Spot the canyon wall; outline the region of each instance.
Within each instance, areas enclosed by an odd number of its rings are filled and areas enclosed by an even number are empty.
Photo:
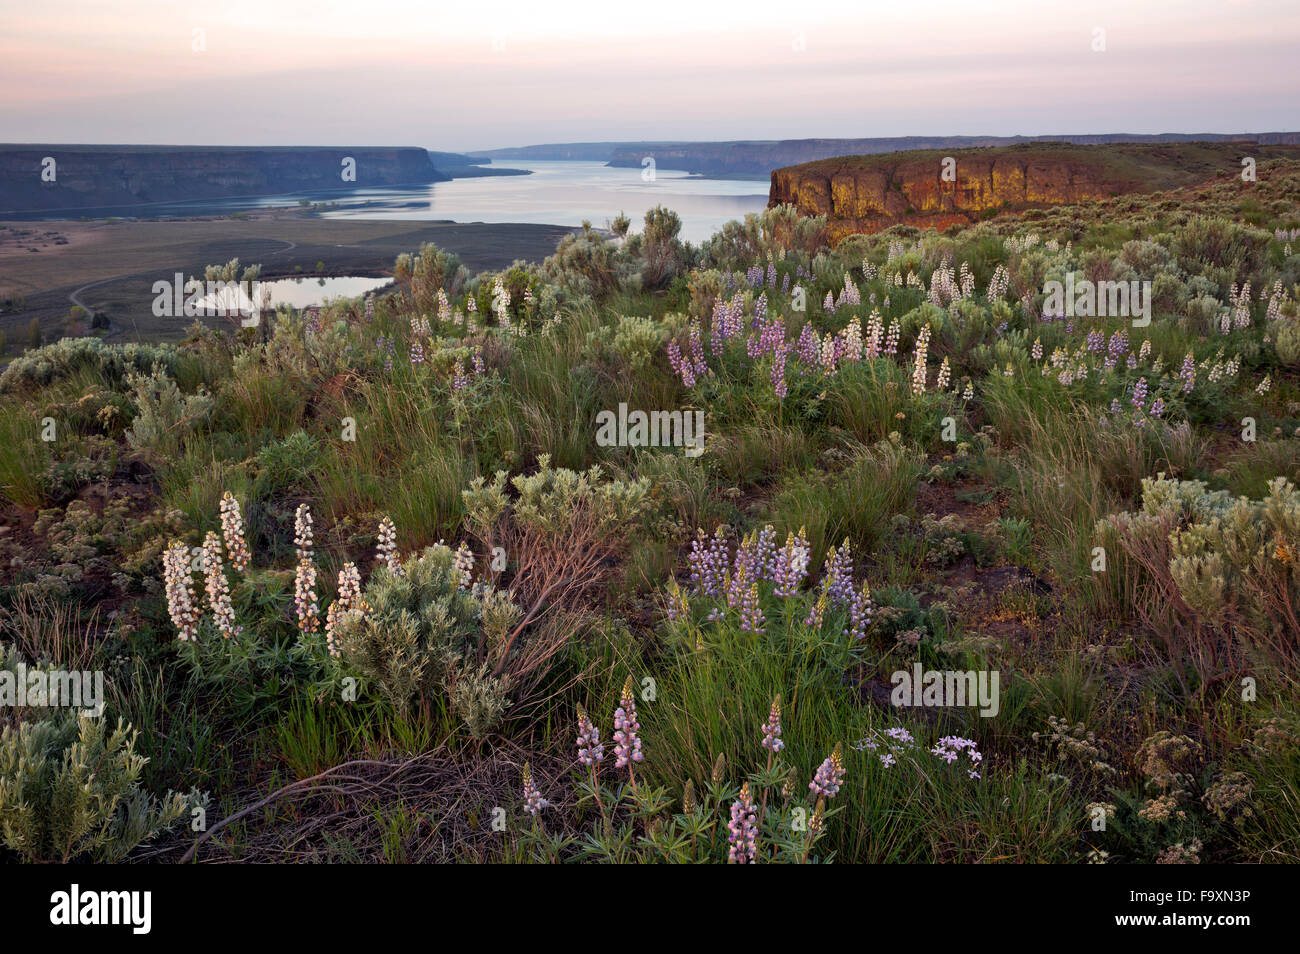
[[[5,211],[69,210],[286,193],[421,184],[452,178],[435,166],[427,149],[411,147],[247,147],[0,145],[0,215]],[[344,182],[341,177],[344,157],[355,159],[356,182]],[[44,158],[55,158],[55,181],[42,181]],[[466,167],[479,161],[458,155]],[[456,154],[437,154],[446,162]]]
[[[1193,143],[1180,145],[1077,146],[1037,144],[989,149],[935,150],[825,159],[772,171],[768,205],[793,204],[805,215],[826,216],[833,241],[856,232],[873,232],[901,223],[942,230],[954,225],[968,225],[998,211],[1103,199],[1126,193],[1151,192],[1239,174],[1241,157],[1248,153],[1262,159],[1277,155],[1300,156],[1297,147],[1234,143]],[[944,179],[944,159],[955,159],[955,178]]]

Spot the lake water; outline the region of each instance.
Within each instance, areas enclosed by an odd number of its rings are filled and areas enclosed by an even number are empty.
[[[330,277],[316,278],[306,277],[261,281],[257,284],[260,295],[269,292],[271,305],[286,305],[298,308],[322,304],[329,299],[358,297],[390,283],[390,278],[342,277]]]
[[[585,220],[603,228],[621,211],[631,217],[634,231],[640,231],[644,213],[659,203],[676,211],[682,221],[681,238],[696,244],[708,238],[726,222],[767,206],[767,181],[702,178],[675,171],[658,170],[651,181],[644,180],[642,168],[611,168],[598,161],[501,161],[495,166],[530,170],[530,175],[472,177],[405,189],[384,188],[287,194],[10,215],[12,219],[43,220],[116,217],[150,219],[181,216],[218,215],[275,207],[296,206],[300,200],[338,204],[322,214],[328,218],[443,220],[465,222],[551,224],[577,227]]]
[[[622,211],[632,219],[634,231],[639,231],[646,210],[661,204],[677,212],[682,221],[681,237],[696,244],[708,238],[726,222],[763,209],[768,201],[766,181],[703,178],[676,171],[657,170],[652,181],[645,181],[642,168],[611,168],[600,162],[501,160],[500,166],[530,170],[531,175],[478,177],[431,184],[420,190],[359,190],[340,201],[340,209],[326,212],[325,216],[394,219],[449,219],[457,222],[528,223],[579,226],[584,219],[603,228]]]

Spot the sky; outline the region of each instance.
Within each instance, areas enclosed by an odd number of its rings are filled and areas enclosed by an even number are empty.
[[[707,140],[928,135],[1018,135],[1187,132],[1239,133],[1300,129],[1300,2],[1293,0],[791,0],[641,0],[464,0],[451,4],[435,0],[63,0],[53,4],[0,0],[0,142],[244,145],[404,145],[458,151],[540,143],[606,140]]]

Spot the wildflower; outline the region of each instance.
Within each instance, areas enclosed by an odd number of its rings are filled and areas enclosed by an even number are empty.
[[[400,574],[401,570],[400,562],[398,558],[396,540],[396,529],[390,517],[384,516],[380,523],[378,531],[377,551],[379,559],[392,574]]]
[[[319,611],[315,591],[317,573],[312,554],[313,540],[312,518],[308,507],[305,503],[298,506],[295,517],[295,545],[297,549],[298,563],[295,578],[295,605],[300,631],[303,635],[315,633],[319,625]]]
[[[782,732],[780,717],[780,695],[773,699],[768,719],[762,729],[764,738],[761,743],[763,747],[768,749],[773,754],[778,753],[785,747],[781,738]]]
[[[599,730],[590,719],[584,707],[580,703],[577,708],[578,718],[578,735],[577,739],[578,753],[578,761],[585,766],[592,767],[597,765],[603,760],[604,752],[604,746],[600,741]]]
[[[243,521],[238,502],[228,490],[224,494],[220,503],[220,519],[225,546],[233,567],[238,572],[245,572],[249,563],[249,553],[246,542]]]
[[[338,592],[335,600],[328,609],[325,629],[327,648],[331,656],[337,657],[341,652],[338,643],[339,629],[347,615],[362,610],[361,581],[359,571],[353,562],[347,562],[340,570],[338,576]]]
[[[474,564],[474,557],[467,544],[461,542],[455,554],[453,571],[457,574],[458,589],[466,589],[470,587],[472,580],[472,572]]]
[[[926,361],[931,328],[927,325],[922,327],[915,344],[914,361],[914,366],[912,378],[912,388],[914,394],[925,393],[927,376]]]
[[[425,361],[425,354],[422,344],[417,340],[411,346],[409,355],[410,363],[414,366],[424,365]]]
[[[950,379],[951,371],[949,362],[949,358],[945,356],[941,364],[938,374],[936,384],[936,390],[943,392],[947,387]]]
[[[839,792],[845,773],[842,756],[842,749],[841,744],[837,742],[832,754],[819,766],[809,787],[811,791],[819,797],[832,798]]]
[[[184,544],[177,542],[168,547],[163,556],[165,593],[170,618],[178,630],[178,637],[182,642],[195,639],[199,615],[195,608],[190,568],[190,551]]]
[[[1190,393],[1193,391],[1195,382],[1195,363],[1193,355],[1190,351],[1185,358],[1180,371],[1180,377],[1183,382],[1182,389],[1183,393]]]
[[[523,773],[523,783],[524,811],[535,818],[543,808],[550,807],[551,803],[542,797],[532,778],[530,764],[526,762]]]
[[[976,779],[981,778],[977,770],[983,758],[974,741],[956,736],[947,736],[940,739],[930,752],[950,765],[957,760],[963,750],[966,751],[970,762],[973,767],[968,770],[969,778]]]
[[[638,721],[632,687],[632,679],[629,674],[622,690],[620,704],[614,715],[615,768],[630,767],[630,762],[643,762],[642,745],[639,736],[640,725]]]
[[[1036,338],[1031,350],[1031,355],[1035,361],[1041,360],[1043,355],[1043,349],[1040,336]]]
[[[757,837],[756,811],[748,782],[744,782],[739,797],[734,801],[730,810],[730,821],[728,825],[729,863],[745,864],[755,862]]]
[[[210,532],[206,535],[203,547],[203,566],[205,577],[205,588],[218,630],[224,638],[239,635],[240,629],[236,624],[230,597],[229,586],[224,573],[220,539],[215,532]]]

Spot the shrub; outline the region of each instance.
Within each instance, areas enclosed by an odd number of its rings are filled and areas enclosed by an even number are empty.
[[[181,448],[184,438],[194,431],[212,415],[215,405],[212,396],[204,389],[193,395],[183,395],[174,379],[159,368],[147,375],[130,373],[127,380],[132,390],[132,400],[137,410],[137,415],[126,435],[127,442],[136,450],[160,457],[172,457]]]
[[[110,732],[106,721],[62,710],[48,717],[0,732],[0,840],[29,861],[62,862],[88,854],[97,863],[116,863],[139,845],[174,825],[201,798],[196,792],[186,796],[171,791],[159,800],[140,787],[138,778],[147,760],[135,753],[137,733],[121,722]]]

